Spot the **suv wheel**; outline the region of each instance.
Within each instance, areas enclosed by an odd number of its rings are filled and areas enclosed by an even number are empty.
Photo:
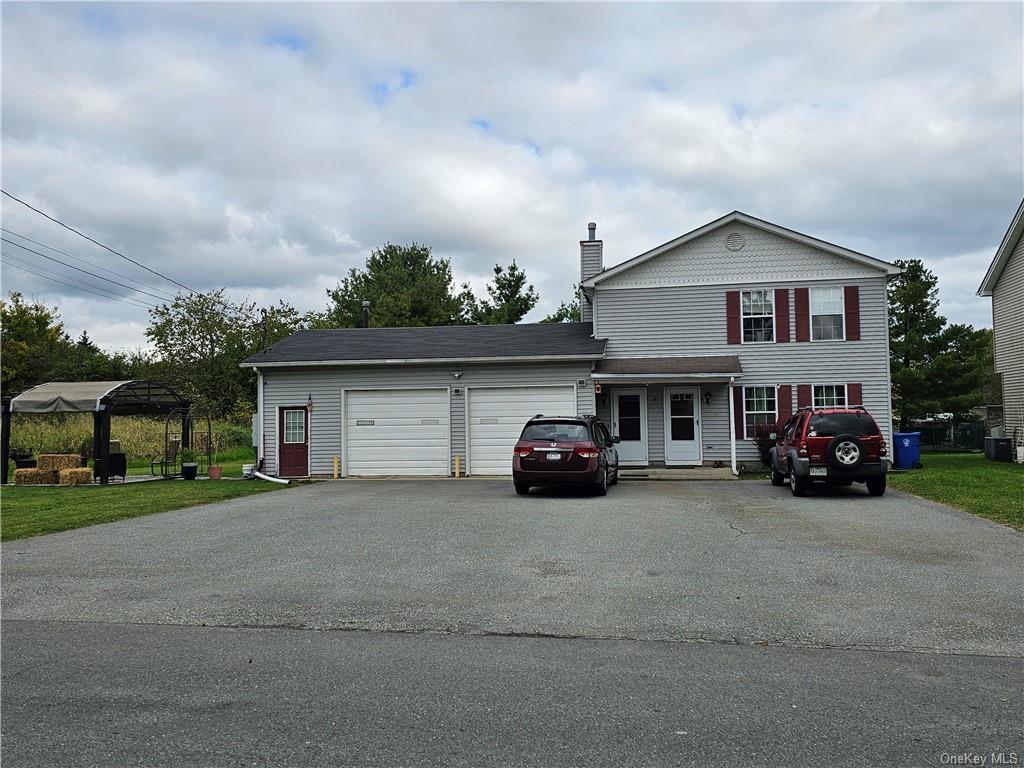
[[[773,486],[780,487],[786,485],[786,476],[778,472],[773,468],[771,471],[771,482]]]
[[[799,497],[806,496],[809,484],[809,479],[798,477],[792,466],[790,469],[789,477],[790,483],[790,487],[793,495]]]
[[[839,434],[829,444],[827,450],[827,459],[830,465],[842,471],[848,472],[858,469],[864,461],[865,452],[864,447],[857,436],[850,434]]]
[[[607,468],[603,468],[601,472],[601,476],[594,489],[596,495],[603,496],[607,495],[609,482],[608,481],[608,473]]]
[[[870,477],[865,480],[869,494],[873,496],[880,496],[884,495],[886,488],[886,476],[882,475],[877,477]]]
[[[516,482],[514,484],[516,493],[519,495],[527,495],[530,489],[530,485],[528,484]]]

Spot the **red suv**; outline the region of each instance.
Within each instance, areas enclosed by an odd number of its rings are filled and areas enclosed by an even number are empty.
[[[528,494],[531,486],[567,484],[589,486],[599,495],[606,495],[608,486],[618,483],[618,456],[614,444],[620,442],[618,437],[612,437],[603,422],[590,414],[571,417],[547,417],[539,415],[527,422],[513,451],[513,478],[516,492],[521,495]]]
[[[885,492],[889,461],[886,443],[874,419],[862,406],[849,407],[802,408],[787,421],[776,435],[776,444],[770,449],[772,485],[781,486],[788,480],[794,496],[805,496],[812,482],[824,482],[831,485],[849,485],[855,482],[863,482],[872,496],[882,496]]]

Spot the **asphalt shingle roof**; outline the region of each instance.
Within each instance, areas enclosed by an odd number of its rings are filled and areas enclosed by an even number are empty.
[[[363,361],[438,360],[452,359],[462,360],[504,358],[590,356],[596,359],[603,355],[606,341],[591,338],[592,327],[591,323],[544,323],[534,324],[389,328],[309,330],[299,331],[245,360],[242,365],[255,366],[271,363],[322,363],[333,361],[352,363]]]
[[[734,355],[715,356],[672,357],[650,358],[625,358],[607,359],[599,361],[596,368],[596,373],[615,374],[674,374],[678,375],[695,374],[742,374],[742,368],[738,357]]]

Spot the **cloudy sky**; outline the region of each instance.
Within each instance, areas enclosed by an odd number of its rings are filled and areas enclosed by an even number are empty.
[[[457,277],[482,289],[494,263],[518,260],[541,293],[541,303],[528,319],[539,319],[570,294],[587,221],[597,220],[610,266],[735,209],[886,259],[921,257],[939,275],[943,310],[953,321],[990,325],[990,306],[974,292],[1023,194],[1022,4],[487,4],[374,5],[2,4],[3,189],[195,290],[226,286],[233,295],[267,303],[283,297],[305,311],[325,305],[325,289],[384,242],[423,242],[452,261]],[[3,286],[59,305],[66,324],[111,348],[143,345],[147,311],[138,305],[103,299],[25,272],[25,268],[72,282],[96,280],[4,242]],[[61,256],[5,232],[16,242],[116,279],[159,296],[176,288],[4,199],[3,228],[66,252]],[[157,300],[135,292],[137,303]]]

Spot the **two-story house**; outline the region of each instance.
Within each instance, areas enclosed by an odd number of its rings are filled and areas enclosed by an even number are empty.
[[[628,467],[756,464],[755,428],[782,420],[802,405],[866,405],[891,440],[891,416],[886,281],[900,270],[892,264],[735,212],[607,270],[594,223],[580,246],[582,323],[418,328],[365,328],[298,332],[242,363],[257,371],[259,399],[256,437],[265,471],[283,476],[332,475],[388,475],[511,474],[511,450],[525,421],[535,415],[599,414],[619,437],[620,462]]]

